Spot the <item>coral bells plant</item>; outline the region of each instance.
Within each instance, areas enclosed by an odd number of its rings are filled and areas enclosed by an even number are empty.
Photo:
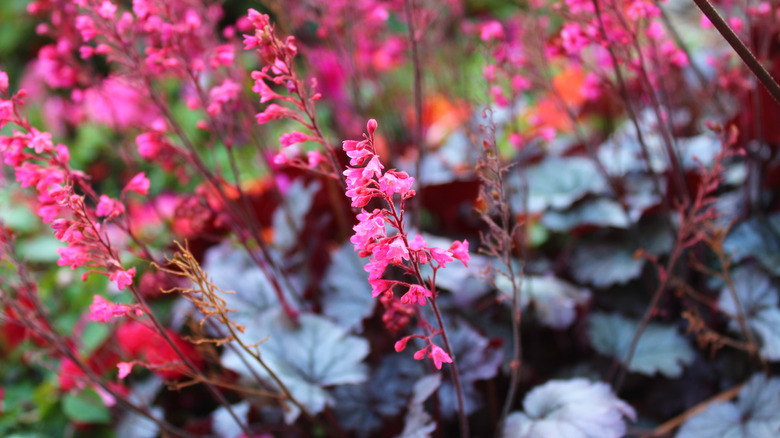
[[[646,0],[536,0],[529,2],[401,0],[266,0],[252,4],[198,0],[0,0],[0,348],[0,436],[401,438],[450,437],[548,438],[774,436],[780,431],[780,288],[780,192],[779,47],[780,15],[774,2],[653,2]]]
[[[436,286],[436,272],[457,258],[467,267],[469,259],[468,241],[454,241],[448,250],[429,247],[419,234],[412,239],[406,234],[404,220],[405,202],[416,194],[412,187],[414,179],[405,172],[392,169],[385,171],[374,146],[374,133],[377,128],[377,121],[372,119],[367,122],[367,133],[362,141],[347,140],[343,142],[343,150],[350,159],[348,168],[343,172],[346,178],[346,195],[352,200],[351,206],[362,210],[357,216],[359,223],[353,227],[355,233],[350,239],[360,256],[369,260],[364,268],[369,274],[368,278],[374,299],[379,296],[393,297],[395,288],[406,289],[400,299],[401,304],[424,306],[429,300],[436,316],[439,328],[435,329],[422,318],[420,323],[427,335],[414,334],[405,337],[395,343],[395,351],[402,352],[411,338],[423,339],[425,346],[414,354],[414,359],[421,360],[426,356],[431,359],[437,369],[441,369],[443,363],[451,363],[458,396],[459,411],[463,413],[463,403],[457,369],[450,354],[451,350],[442,319],[436,304],[438,293]],[[383,279],[389,266],[398,268],[417,283]],[[369,213],[363,208],[374,198],[382,201],[385,207],[376,209]],[[429,263],[433,267],[433,276],[426,281],[422,276],[421,266]],[[432,338],[440,333],[447,351],[435,344]],[[396,193],[399,199],[398,208],[395,203]],[[463,416],[461,424],[465,425],[466,420]],[[389,237],[386,225],[391,229]]]

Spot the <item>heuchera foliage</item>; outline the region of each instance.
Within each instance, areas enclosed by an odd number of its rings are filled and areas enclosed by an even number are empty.
[[[780,61],[779,4],[663,0],[531,0],[527,2],[400,0],[217,2],[202,0],[37,0],[0,3],[0,158],[0,436],[362,437],[496,436],[511,438],[728,435],[763,438],[780,435],[777,366],[780,355],[780,218],[778,213]]]

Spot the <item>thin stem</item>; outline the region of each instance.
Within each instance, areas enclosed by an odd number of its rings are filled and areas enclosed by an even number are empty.
[[[463,438],[469,438],[469,430],[468,419],[465,412],[462,390],[458,369],[456,364],[456,360],[449,342],[440,312],[436,303],[436,299],[431,297],[430,301],[439,326],[444,344],[448,354],[450,355],[454,362],[451,364],[453,380],[456,389],[461,436]]]
[[[465,410],[459,374],[454,353],[450,346],[445,327],[436,303],[436,298],[435,283],[431,285],[433,296],[428,299],[436,316],[439,327],[445,346],[446,351],[451,357],[453,362],[451,364],[453,381],[456,391],[458,403],[458,410],[461,434],[462,438],[469,438],[469,430],[468,419]],[[391,213],[395,221],[396,226],[408,252],[409,250],[409,245],[403,224],[403,215],[404,209],[402,200],[399,215],[391,199],[385,198],[391,209]],[[413,257],[411,261],[413,274],[421,286],[425,286],[426,283],[423,278],[417,261]]]
[[[736,34],[708,0],[693,0],[696,5],[708,19],[734,50],[741,59],[779,105],[780,103],[780,86]]]
[[[421,221],[420,217],[423,203],[423,199],[421,177],[421,168],[425,153],[422,118],[423,108],[422,74],[421,61],[419,55],[418,43],[414,21],[412,0],[404,0],[405,11],[408,23],[408,37],[410,41],[414,73],[414,81],[413,88],[415,111],[414,141],[418,151],[418,158],[416,164],[415,175],[420,185],[420,189],[417,193],[416,202],[416,208],[414,210],[414,224],[419,230],[421,226]]]

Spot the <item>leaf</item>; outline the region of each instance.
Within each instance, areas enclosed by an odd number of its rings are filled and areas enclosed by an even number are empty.
[[[371,436],[373,432],[381,428],[385,420],[399,415],[406,405],[406,401],[412,392],[415,380],[423,370],[420,363],[403,354],[391,353],[384,357],[379,366],[371,372],[371,377],[366,382],[356,385],[344,385],[335,387],[331,392],[336,401],[333,411],[340,423],[346,429],[356,431],[358,436],[362,437]]]
[[[116,427],[116,438],[154,438],[158,436],[159,430],[159,426],[150,419],[133,411],[128,411]],[[151,407],[150,412],[155,418],[163,418],[164,414],[163,408],[159,407]]]
[[[447,332],[454,357],[457,361],[463,393],[465,410],[469,414],[475,412],[481,404],[481,397],[474,384],[477,380],[486,380],[495,377],[502,362],[503,356],[503,350],[499,347],[494,346],[467,323],[451,319],[452,323],[446,324]],[[454,416],[457,411],[457,400],[455,388],[452,379],[445,379],[437,394],[441,403],[441,412],[446,417]]]
[[[83,348],[82,352],[85,356],[89,356],[93,352],[99,347],[100,347],[112,332],[107,324],[94,322],[90,322],[85,327],[81,335],[81,340]]]
[[[602,382],[591,382],[585,379],[579,378],[570,380],[553,380],[531,390],[526,396],[523,402],[524,412],[514,412],[508,416],[502,434],[502,438],[542,438],[555,437],[578,438],[620,438],[626,433],[625,417],[635,420],[637,415],[632,407],[615,396],[608,385]]]
[[[297,235],[302,231],[304,224],[304,220],[311,207],[314,197],[321,188],[321,184],[317,181],[312,182],[306,187],[300,178],[294,181],[290,186],[283,199],[283,203],[275,210],[272,219],[272,223],[274,232],[273,237],[273,246],[282,253],[286,253],[294,247],[299,240]]]
[[[760,354],[769,361],[780,361],[780,308],[778,308],[778,290],[769,277],[761,270],[752,265],[745,265],[734,270],[732,274],[733,286],[749,327],[756,332],[762,343]],[[742,332],[737,320],[738,308],[728,287],[723,287],[718,303],[719,309],[725,313],[731,318],[730,329],[736,332]]]
[[[404,429],[398,438],[428,438],[436,429],[436,424],[431,417],[425,410],[423,406],[419,404],[416,404],[411,406],[405,418]]]
[[[518,280],[520,287],[521,306],[524,310],[529,304],[533,304],[537,316],[543,325],[556,329],[565,329],[573,323],[576,317],[576,307],[585,303],[589,300],[591,295],[589,290],[578,288],[567,282],[552,276],[526,276]],[[503,301],[511,306],[511,298],[513,293],[511,281],[504,275],[498,274],[495,279],[495,286],[509,298]]]
[[[626,242],[599,242],[594,240],[581,242],[572,253],[569,263],[574,278],[582,283],[588,283],[599,288],[603,288],[618,284],[624,284],[640,275],[644,264],[646,260],[634,258],[635,249],[631,248]]]
[[[770,272],[774,274],[780,274],[780,214],[774,214],[767,219],[753,218],[738,225],[730,232],[724,242],[724,250],[731,255],[732,261],[737,262],[752,257],[756,259]]]
[[[248,344],[253,344],[263,339],[268,334],[261,322],[265,314],[274,312],[279,306],[279,302],[270,282],[265,274],[244,251],[232,247],[228,241],[209,249],[206,253],[202,267],[207,273],[212,282],[226,292],[234,292],[219,295],[225,300],[227,308],[235,310],[229,314],[232,320],[238,324],[247,327],[241,338]]]
[[[436,424],[428,413],[424,409],[423,403],[440,388],[442,380],[442,375],[438,373],[425,376],[421,378],[414,384],[413,395],[409,403],[409,410],[405,418],[404,428],[399,438],[428,438],[436,429]]]
[[[340,325],[348,329],[360,332],[362,320],[371,315],[376,304],[376,299],[372,298],[371,288],[368,282],[368,273],[362,268],[365,262],[353,249],[353,245],[347,242],[334,252],[331,257],[331,263],[326,272],[322,282],[322,288],[324,295],[322,302],[322,313],[330,317]]]
[[[116,427],[116,434],[117,438],[154,438],[158,436],[159,426],[148,418],[133,411],[128,411],[124,415]],[[128,396],[128,400],[138,405],[147,406],[153,403],[154,399],[159,392],[163,385],[162,379],[156,376],[153,376],[140,382],[137,382],[130,388],[131,392]],[[149,409],[153,416],[160,419],[164,418],[164,410],[162,407],[154,406]]]
[[[221,406],[212,413],[212,425],[213,433],[222,438],[236,438],[244,436],[242,428],[231,415],[226,406]],[[250,405],[246,400],[237,404],[231,405],[232,410],[241,421],[246,421],[250,410]]]
[[[76,394],[66,394],[63,398],[63,412],[68,419],[75,422],[89,424],[108,424],[112,421],[110,412],[98,394],[93,389],[86,389]]]
[[[314,414],[321,412],[328,405],[332,405],[333,401],[325,388],[330,386],[361,383],[367,379],[368,372],[366,365],[362,361],[369,353],[369,344],[365,339],[347,334],[345,329],[320,316],[309,314],[303,314],[298,317],[297,326],[287,319],[281,310],[263,317],[259,324],[265,331],[269,338],[258,347],[262,359],[289,389],[295,398]],[[222,359],[223,366],[235,370],[248,379],[255,378],[252,372],[233,349],[226,349]],[[241,354],[259,376],[271,382],[269,374],[253,357],[242,351]],[[286,419],[289,423],[294,420],[298,413],[293,410],[286,413]]]
[[[580,203],[565,212],[552,211],[545,213],[542,219],[542,224],[552,230],[560,232],[565,232],[583,225],[587,225],[603,227],[626,228],[630,227],[631,219],[626,214],[620,204],[610,199],[602,198],[591,200],[587,200]]]
[[[31,262],[49,263],[56,262],[61,256],[56,252],[58,248],[65,246],[65,244],[56,239],[53,235],[47,234],[43,234],[27,239],[23,239],[18,242],[18,251],[20,256],[24,259]]]
[[[683,366],[691,363],[694,358],[694,353],[687,340],[678,333],[675,327],[652,322],[647,325],[639,340],[628,368],[631,371],[650,376],[659,373],[668,377],[679,377],[683,370]],[[601,314],[597,313],[590,316],[588,326],[588,332],[593,348],[601,354],[623,361],[628,353],[632,340],[639,327],[639,322],[629,319],[617,314]]]
[[[549,208],[558,209],[565,209],[589,193],[599,194],[606,192],[607,188],[606,182],[590,159],[579,157],[569,157],[565,158],[551,157],[526,170],[525,180],[529,183],[527,204],[528,212],[539,212]],[[519,187],[523,187],[518,176],[514,176],[514,184]]]
[[[757,374],[752,377],[739,392],[736,402],[718,402],[710,404],[704,411],[688,419],[681,427],[675,438],[707,438],[711,437],[728,438],[776,438],[780,429],[780,378],[768,379],[761,374]]]

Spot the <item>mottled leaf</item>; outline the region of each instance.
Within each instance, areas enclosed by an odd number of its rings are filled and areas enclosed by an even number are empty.
[[[670,377],[679,377],[683,370],[683,366],[691,363],[694,358],[694,353],[687,340],[679,334],[675,327],[651,322],[647,326],[639,339],[632,359],[628,367],[630,371],[651,376],[657,373]],[[632,340],[639,327],[639,322],[616,314],[592,314],[589,319],[588,331],[593,349],[602,354],[623,361],[628,353]]]
[[[521,299],[521,305],[524,310],[530,304],[532,304],[536,315],[543,325],[556,329],[564,329],[568,327],[574,322],[576,315],[576,307],[585,303],[590,299],[590,290],[579,288],[563,280],[552,276],[533,276],[529,275],[517,280],[520,285],[518,289]],[[513,294],[511,281],[506,276],[498,274],[495,279],[495,285],[507,298],[503,301],[511,306],[511,298]]]
[[[580,226],[587,225],[603,227],[626,228],[630,226],[631,220],[623,209],[619,203],[610,199],[602,198],[584,201],[564,212],[552,211],[545,213],[542,219],[542,224],[552,230],[560,232],[565,232]]]
[[[735,402],[717,402],[709,404],[705,410],[687,420],[680,429],[675,438],[776,438],[780,429],[780,378],[768,379],[761,374],[757,374],[750,379],[740,391]]]
[[[762,344],[760,354],[769,361],[780,361],[780,309],[778,303],[780,296],[777,288],[769,277],[761,270],[752,265],[746,265],[736,269],[732,274],[734,290],[749,327],[757,334]],[[742,331],[738,322],[738,308],[728,287],[723,287],[718,303],[719,308],[731,318],[730,328],[737,332]]]
[[[283,312],[278,311],[273,314],[267,314],[260,323],[269,338],[258,347],[262,358],[269,368],[273,370],[296,398],[314,414],[320,412],[333,401],[325,388],[332,386],[365,382],[367,376],[367,368],[363,361],[369,351],[369,344],[365,339],[347,334],[346,330],[321,316],[309,314],[300,314],[296,325],[287,319]],[[223,365],[238,372],[246,379],[253,379],[253,373],[247,367],[234,349],[226,349],[222,359]],[[270,382],[268,372],[246,353],[241,353],[256,373]],[[286,421],[293,421],[298,414],[294,409],[287,414]]]
[[[423,403],[440,387],[442,378],[440,373],[424,376],[415,383],[412,397],[409,403],[409,409],[406,416],[404,428],[402,434],[397,438],[428,438],[436,429],[436,424],[428,413],[424,410]]]
[[[553,380],[535,388],[528,393],[523,402],[524,411],[511,413],[507,418],[502,434],[502,438],[546,438],[555,437],[578,438],[621,438],[626,432],[625,416],[635,421],[636,413],[632,407],[614,395],[609,385],[601,382],[591,382],[585,379],[579,378],[570,380]]]
[[[242,428],[236,421],[225,406],[221,406],[212,413],[212,429],[215,434],[221,438],[237,438],[244,435]],[[240,421],[246,422],[250,407],[248,402],[244,401],[231,406],[233,411]]]
[[[392,353],[385,357],[366,382],[356,385],[344,385],[335,387],[331,392],[336,402],[333,410],[340,423],[345,429],[355,431],[359,437],[367,437],[380,428],[384,422],[400,414],[405,406],[412,391],[415,380],[423,371],[421,363],[404,354]]]
[[[348,242],[331,254],[331,263],[322,282],[322,288],[324,295],[322,300],[323,314],[330,317],[344,327],[360,332],[362,320],[371,315],[377,300],[372,297],[371,288],[368,282],[368,273],[362,268],[367,260],[362,258],[355,252],[352,244]]]
[[[453,319],[447,326],[447,332],[454,355],[457,361],[463,393],[465,409],[467,413],[475,412],[481,404],[481,397],[474,385],[475,381],[490,379],[496,375],[503,358],[503,350],[490,344],[488,340],[467,324]],[[438,394],[441,404],[441,413],[447,417],[453,416],[457,411],[457,404],[456,391],[450,378],[444,380]]]
[[[602,288],[618,284],[623,284],[640,276],[645,260],[633,257],[636,249],[624,242],[599,242],[594,240],[590,242],[581,242],[572,253],[569,264],[574,278],[582,283],[589,283],[598,288]]]
[[[767,219],[753,218],[738,225],[732,229],[724,242],[724,250],[730,254],[733,261],[737,262],[751,257],[756,259],[768,270],[774,274],[780,274],[780,215],[776,214]]]
[[[272,219],[273,228],[274,232],[273,237],[273,246],[282,253],[289,251],[299,240],[298,236],[303,228],[304,224],[304,220],[310,209],[315,195],[320,189],[321,185],[317,180],[305,186],[301,179],[296,179],[290,186],[283,198],[283,202],[274,212]]]
[[[569,157],[565,158],[553,157],[545,160],[525,170],[525,181],[529,183],[527,204],[528,212],[539,212],[549,208],[558,209],[564,209],[570,206],[579,199],[590,193],[598,194],[606,192],[607,186],[603,177],[591,160],[580,157]],[[512,179],[514,185],[522,186],[519,176]],[[512,204],[517,208],[521,206]]]

